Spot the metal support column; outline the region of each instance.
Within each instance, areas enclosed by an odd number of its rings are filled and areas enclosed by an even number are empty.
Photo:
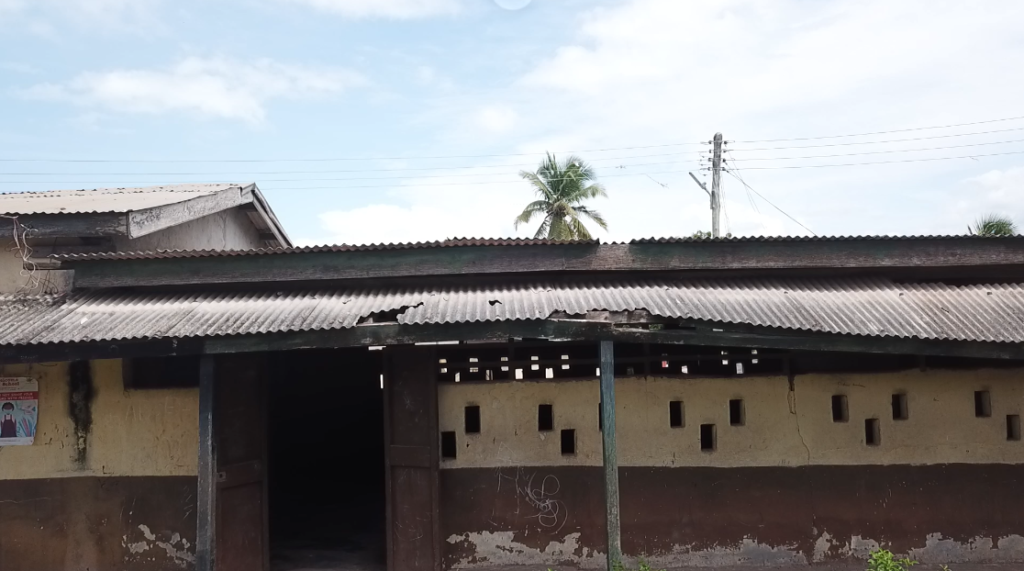
[[[607,571],[614,571],[614,567],[622,561],[619,501],[618,466],[616,442],[614,366],[613,345],[612,341],[600,341],[600,384],[604,475],[608,549],[607,554]]]
[[[210,355],[203,355],[200,360],[199,389],[199,445],[197,502],[196,571],[213,571],[215,559],[216,501],[216,466],[213,427],[214,393],[214,357]]]

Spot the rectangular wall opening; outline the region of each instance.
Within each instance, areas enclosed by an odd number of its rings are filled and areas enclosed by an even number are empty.
[[[833,395],[831,399],[832,416],[833,422],[841,423],[848,422],[849,420],[848,397],[845,395]]]
[[[880,427],[879,419],[865,419],[865,443],[869,446],[879,446],[881,442]]]
[[[892,417],[895,420],[907,420],[909,417],[908,405],[907,400],[907,395],[903,393],[897,393],[892,395],[891,399]]]
[[[466,434],[477,434],[481,432],[481,422],[480,407],[476,405],[465,406],[464,417],[464,428]]]
[[[343,567],[371,571],[383,571],[386,567],[386,544],[384,398],[381,383],[383,351],[340,349],[292,351],[273,354],[269,366],[270,375],[267,416],[267,491],[271,568],[275,571],[293,571],[301,569],[330,569],[343,561]]]
[[[549,404],[542,404],[538,406],[538,431],[545,432],[554,430],[553,409],[553,405]]]
[[[445,460],[453,460],[457,459],[457,439],[455,431],[445,431],[441,433],[440,449],[441,458]]]
[[[729,402],[729,408],[730,426],[745,426],[745,409],[743,399],[731,399]]]
[[[1007,415],[1006,419],[1007,441],[1021,441],[1021,424],[1019,415],[1013,414],[1015,415]]]
[[[671,428],[680,428],[684,427],[684,420],[683,401],[669,401],[669,419]]]
[[[714,424],[702,424],[700,427],[700,446],[702,451],[709,452],[716,450],[716,429]]]
[[[574,429],[563,429],[561,432],[561,454],[567,456],[576,454],[576,435]]]
[[[992,413],[991,404],[991,399],[989,391],[985,390],[981,390],[979,391],[975,391],[974,395],[975,409],[975,416],[977,417],[984,418],[991,417]]]

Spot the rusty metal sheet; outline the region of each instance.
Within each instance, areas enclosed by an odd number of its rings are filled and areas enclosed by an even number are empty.
[[[230,291],[175,293],[99,291],[47,297],[0,296],[0,344],[9,345],[112,340],[172,338],[344,329],[364,323],[441,324],[546,319],[555,313],[583,316],[592,311],[647,311],[654,316],[837,334],[964,341],[1024,342],[1024,286],[1015,284],[953,286],[939,283],[905,284],[883,279],[713,279],[709,280],[584,280],[573,282],[532,282],[503,286],[450,286],[368,289],[296,289],[281,291]]]

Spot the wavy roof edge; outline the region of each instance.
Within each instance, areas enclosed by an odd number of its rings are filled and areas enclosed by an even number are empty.
[[[286,248],[265,248],[246,250],[164,250],[57,254],[49,257],[60,260],[119,260],[218,257],[311,253],[426,249],[491,246],[537,246],[602,245],[600,239],[576,240],[565,240],[518,238],[454,238],[438,241],[389,243],[318,245]],[[1002,241],[1024,241],[1024,235],[1004,237],[992,237],[965,235],[869,236],[806,237],[797,236],[741,237],[717,238],[691,238],[687,237],[634,239],[627,242],[609,242],[604,245],[696,244],[722,243],[835,242],[880,241],[971,240]]]

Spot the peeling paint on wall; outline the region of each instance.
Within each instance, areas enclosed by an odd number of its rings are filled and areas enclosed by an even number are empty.
[[[69,415],[72,421],[75,438],[74,446],[75,463],[79,469],[85,468],[88,448],[88,438],[92,423],[92,403],[94,394],[90,361],[74,361],[69,364]]]
[[[131,537],[139,541],[131,541],[128,535],[122,536],[122,546],[128,551],[124,556],[125,563],[139,563],[143,561],[155,561],[161,558],[165,558],[182,568],[188,568],[195,563],[194,553],[190,551],[192,546],[188,540],[183,538],[176,532],[170,533],[166,540],[161,540],[156,533],[153,533],[147,525],[141,524],[137,526],[142,538]]]
[[[453,535],[446,539],[448,543],[462,547],[473,555],[456,563],[452,568],[464,568],[491,565],[540,565],[571,564],[581,568],[596,568],[605,565],[604,555],[580,545],[580,533],[572,533],[565,536],[561,541],[553,540],[540,550],[516,541],[516,532],[509,531],[493,532],[468,533],[461,535]]]
[[[732,545],[716,546],[709,549],[695,549],[690,546],[677,546],[669,553],[651,556],[646,559],[655,568],[671,567],[719,567],[743,565],[762,567],[769,567],[789,565],[804,565],[808,562],[796,545],[774,546],[761,543],[752,538],[745,538],[739,543]]]
[[[994,540],[989,537],[977,537],[965,542],[959,542],[945,537],[940,533],[933,533],[928,535],[925,547],[911,550],[909,555],[916,560],[926,563],[1001,563],[1020,562],[1024,561],[1024,537],[1017,535],[1011,535]]]

